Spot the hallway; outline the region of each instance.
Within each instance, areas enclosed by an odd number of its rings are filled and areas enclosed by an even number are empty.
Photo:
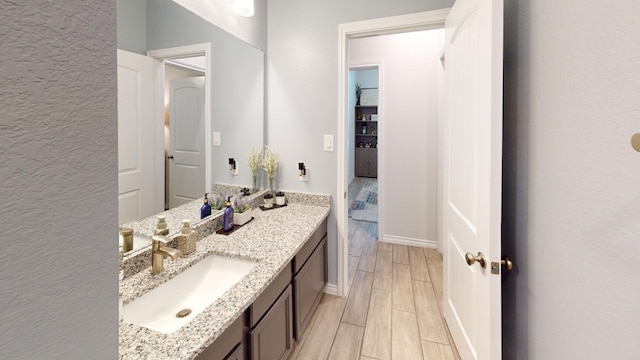
[[[459,359],[442,316],[442,296],[443,292],[442,257],[437,250],[378,242],[378,223],[349,220],[349,275],[350,291],[346,298],[330,295],[325,295],[312,319],[306,332],[288,359],[380,359],[419,359],[448,360]],[[356,178],[349,187],[349,205],[359,192],[364,178]]]

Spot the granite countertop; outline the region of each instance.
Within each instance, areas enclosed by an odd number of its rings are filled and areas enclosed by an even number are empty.
[[[189,323],[172,334],[164,334],[136,325],[120,322],[119,331],[119,347],[120,359],[193,359],[205,349],[237,319],[254,301],[301,248],[329,213],[329,207],[298,204],[289,204],[288,206],[268,211],[254,210],[252,215],[256,218],[229,236],[213,234],[198,242],[196,253],[175,261],[165,260],[165,271],[153,277],[147,269],[120,282],[120,291],[125,305],[152,289],[167,281],[208,255],[215,254],[259,262],[253,270]]]

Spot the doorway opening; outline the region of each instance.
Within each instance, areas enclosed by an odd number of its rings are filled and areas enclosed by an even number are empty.
[[[165,161],[165,181],[164,204],[166,210],[185,204],[199,198],[202,194],[205,179],[204,152],[204,86],[206,79],[203,56],[165,60],[164,65],[165,80],[164,85],[164,139]],[[176,129],[179,128],[182,136],[178,136]]]
[[[339,143],[345,145],[346,123],[345,90],[350,39],[392,33],[403,33],[409,30],[441,28],[446,20],[446,73],[443,80],[446,96],[446,105],[442,110],[443,130],[438,162],[441,190],[438,194],[438,212],[442,214],[438,225],[440,233],[435,244],[442,244],[444,254],[443,297],[444,316],[463,358],[477,357],[496,358],[501,356],[502,317],[501,310],[501,262],[501,243],[502,133],[503,39],[504,11],[502,1],[470,1],[454,3],[453,9],[340,25],[339,50]],[[345,238],[346,192],[337,198],[338,246],[338,291],[342,294],[348,293],[347,271],[348,266],[347,242]],[[337,191],[346,190],[345,149],[340,148]],[[393,290],[393,304],[403,298],[401,290]],[[384,150],[388,145],[387,140],[380,146]],[[406,286],[407,292],[411,292],[411,286]],[[389,176],[402,176],[396,172]],[[491,260],[491,270],[486,266]],[[385,140],[390,137],[385,131]],[[401,224],[412,224],[402,220]],[[393,278],[397,275],[394,267]]]
[[[378,123],[380,98],[379,89],[379,82],[380,62],[360,63],[350,62],[348,84],[348,132],[347,136],[348,162],[348,225],[348,248],[350,269],[349,276],[349,286],[353,282],[358,264],[365,270],[373,262],[364,259],[375,257],[376,243],[378,238],[379,220],[378,149],[380,134]]]
[[[339,107],[339,138],[345,149],[339,156],[338,189],[345,196],[337,201],[338,234],[338,293],[342,295],[348,293],[349,283],[348,273],[350,257],[350,238],[355,232],[348,226],[353,219],[348,216],[353,201],[347,197],[351,180],[350,155],[351,147],[357,148],[360,142],[350,145],[352,137],[350,115],[354,110],[349,105],[351,86],[348,73],[355,68],[379,67],[379,94],[380,101],[376,119],[377,151],[378,157],[377,172],[380,214],[376,236],[383,241],[408,245],[437,247],[437,175],[438,171],[437,150],[437,75],[433,93],[424,93],[424,84],[416,83],[421,68],[415,71],[410,68],[400,77],[394,72],[392,77],[389,72],[398,60],[392,58],[396,47],[385,44],[382,51],[374,52],[363,50],[368,44],[381,39],[388,35],[403,35],[443,28],[447,10],[340,25],[341,77]],[[428,174],[420,173],[419,179],[427,178],[432,190],[428,199],[432,205],[429,214],[416,214],[418,220],[408,222],[417,226],[420,235],[403,234],[394,229],[407,223],[405,219],[386,218],[383,210],[391,204],[386,200],[384,188],[391,186],[393,191],[387,193],[392,204],[399,197],[406,196],[404,208],[418,197],[425,199],[424,183],[411,184],[411,175],[416,168],[425,168],[422,163],[428,151],[422,148],[425,140],[413,135],[427,130],[434,138],[428,142],[434,146],[428,161],[433,170]],[[415,124],[425,113],[436,109],[431,118],[435,117],[431,128],[426,130]],[[396,104],[407,104],[390,117],[389,113],[389,100]],[[424,235],[424,218],[431,217],[430,236]],[[442,43],[433,57],[433,62],[438,61],[444,38],[442,32]],[[394,91],[406,86],[416,86],[415,91]],[[408,152],[415,147],[421,151],[414,154]],[[356,133],[361,124],[353,122]],[[360,52],[358,56],[353,55],[354,50]],[[412,56],[410,51],[404,56]],[[415,39],[411,46],[416,47]],[[424,239],[430,243],[425,246]],[[368,121],[370,115],[364,115]],[[370,132],[370,123],[366,131]],[[403,211],[395,211],[398,215]]]
[[[172,48],[152,50],[147,54],[157,60],[154,69],[155,84],[154,97],[154,139],[159,139],[154,144],[155,164],[155,179],[163,179],[155,183],[155,197],[163,210],[179,206],[199,198],[211,189],[212,179],[210,167],[211,163],[211,82],[207,78],[211,73],[210,69],[211,43],[203,43]]]

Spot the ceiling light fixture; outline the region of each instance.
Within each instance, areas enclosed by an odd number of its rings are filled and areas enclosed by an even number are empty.
[[[252,17],[254,14],[254,0],[233,0],[233,8],[234,12],[241,16],[246,17]]]

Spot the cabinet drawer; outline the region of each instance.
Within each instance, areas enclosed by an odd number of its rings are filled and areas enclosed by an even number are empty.
[[[233,322],[215,341],[196,358],[198,360],[217,360],[236,359],[228,357],[236,351],[238,346],[242,349],[243,335],[244,313]],[[243,355],[237,359],[243,359],[245,355]]]
[[[291,264],[290,262],[276,277],[273,281],[252,304],[249,309],[249,327],[251,328],[255,326],[265,314],[284,289],[290,284],[292,275]]]
[[[295,256],[293,260],[293,274],[297,273],[302,267],[316,247],[327,234],[327,219],[325,219],[311,236],[309,239],[298,252]]]
[[[310,257],[301,270],[294,278],[293,282],[294,302],[294,339],[299,340],[320,301],[327,278],[326,258],[327,254],[326,236]]]
[[[293,346],[292,292],[290,284],[280,296],[267,313],[249,333],[249,337],[252,360],[280,360],[287,359]]]

